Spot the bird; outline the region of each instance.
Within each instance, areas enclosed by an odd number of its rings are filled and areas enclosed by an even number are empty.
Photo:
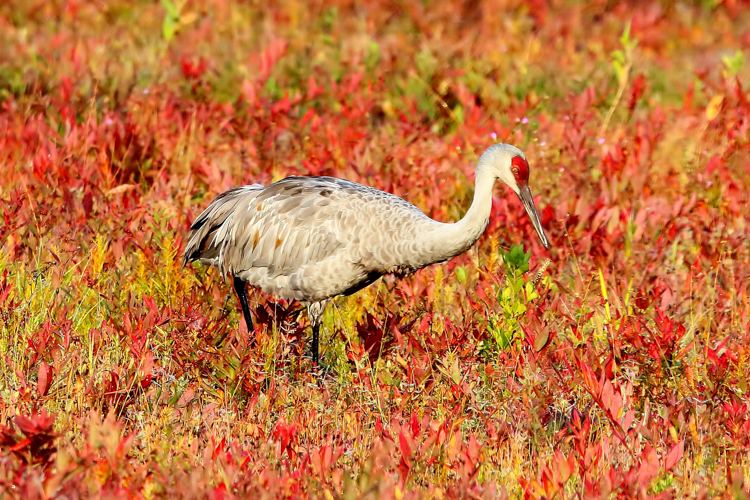
[[[314,366],[319,364],[319,330],[325,308],[334,297],[351,295],[388,274],[401,278],[429,265],[446,261],[468,250],[485,231],[491,214],[494,183],[500,179],[517,194],[546,250],[549,246],[529,185],[530,168],[524,153],[515,146],[498,142],[485,150],[476,164],[474,200],[462,219],[454,223],[444,223],[433,220],[412,204],[393,194],[351,181],[327,176],[291,176],[268,185],[255,184],[231,188],[216,197],[192,224],[183,258],[183,267],[195,261],[218,268],[224,276],[231,276],[249,334],[255,334],[247,297],[247,284],[288,300],[296,300],[306,304],[312,331],[311,355]]]

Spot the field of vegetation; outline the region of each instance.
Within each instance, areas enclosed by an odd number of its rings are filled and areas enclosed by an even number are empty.
[[[750,494],[750,244],[750,3],[741,0],[639,3],[499,0],[424,1],[396,0],[202,0],[10,0],[0,10],[0,498],[373,498],[748,498]],[[252,347],[231,284],[215,269],[180,263],[190,224],[215,195],[235,185],[271,182],[290,175],[334,175],[396,193],[439,221],[456,221],[471,204],[476,156],[496,141],[523,148],[531,165],[531,185],[552,248],[545,252],[515,194],[498,184],[488,231],[468,253],[399,281],[387,278],[328,307],[322,330],[322,376],[300,354],[310,337],[302,306],[252,291],[258,343]]]

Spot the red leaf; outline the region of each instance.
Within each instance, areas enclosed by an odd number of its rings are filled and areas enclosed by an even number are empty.
[[[46,396],[48,392],[49,388],[51,384],[51,373],[50,366],[43,360],[39,367],[38,372],[38,378],[37,389],[40,396]]]
[[[601,395],[601,399],[605,409],[612,410],[612,405],[614,398],[614,388],[612,384],[609,380],[605,380],[602,388]]]
[[[192,79],[197,79],[201,77],[208,67],[208,61],[201,57],[196,61],[191,59],[186,56],[182,57],[181,65],[182,73],[185,78]]]
[[[659,461],[655,450],[647,443],[644,448],[641,458],[641,464],[638,471],[638,480],[642,489],[644,490],[648,489],[652,480],[658,475],[660,468]]]
[[[251,106],[255,105],[257,101],[257,92],[254,84],[249,80],[245,79],[242,83],[241,88],[241,92],[243,97],[247,102]]]
[[[408,439],[405,435],[402,428],[399,434],[399,442],[402,454],[402,456],[407,467],[411,468],[411,450],[409,444]]]
[[[11,451],[18,451],[22,450],[28,446],[32,443],[32,439],[31,438],[27,438],[20,441],[9,447],[10,452]]]
[[[476,463],[479,458],[480,446],[473,433],[469,434],[467,455],[471,459],[473,463]]]
[[[383,437],[393,441],[393,439],[385,428],[383,426],[382,421],[379,416],[376,420],[375,424],[375,428],[376,432],[382,435]]]
[[[153,379],[153,374],[152,372],[154,364],[154,359],[153,352],[149,350],[149,351],[145,353],[142,370],[143,374],[143,378],[141,380],[141,387],[145,388],[149,387]]]
[[[665,467],[667,471],[672,469],[682,457],[684,452],[684,440],[680,440],[671,450],[666,458]]]
[[[635,415],[634,411],[630,409],[625,415],[622,422],[622,426],[623,430],[628,431],[634,419]]]
[[[417,415],[414,411],[411,416],[410,421],[409,423],[411,428],[412,434],[414,437],[418,437],[420,432],[420,423],[417,417]]]
[[[318,86],[313,76],[314,75],[309,75],[308,81],[306,97],[311,100],[316,98],[323,92],[322,88]]]
[[[714,155],[709,161],[706,167],[706,173],[710,176],[714,171],[723,167],[724,163],[718,155]]]

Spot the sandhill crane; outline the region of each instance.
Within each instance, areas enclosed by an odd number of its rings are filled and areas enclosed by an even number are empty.
[[[519,196],[544,247],[549,247],[528,183],[529,166],[523,153],[516,146],[497,144],[488,148],[479,159],[476,169],[474,199],[464,218],[455,223],[441,223],[430,218],[413,205],[392,194],[353,182],[331,177],[288,177],[266,187],[258,184],[233,188],[217,196],[193,223],[182,265],[196,260],[219,268],[224,275],[231,274],[250,335],[254,330],[247,299],[246,282],[285,299],[295,299],[306,303],[312,329],[312,357],[315,364],[319,362],[319,329],[324,309],[334,296],[352,294],[387,274],[402,277],[431,264],[446,261],[470,248],[485,230],[491,213],[493,185],[500,178]]]

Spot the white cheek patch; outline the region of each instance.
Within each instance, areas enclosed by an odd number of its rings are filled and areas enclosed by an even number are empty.
[[[512,173],[509,169],[503,169],[500,174],[500,178],[516,193],[519,193],[519,188],[515,179]]]

